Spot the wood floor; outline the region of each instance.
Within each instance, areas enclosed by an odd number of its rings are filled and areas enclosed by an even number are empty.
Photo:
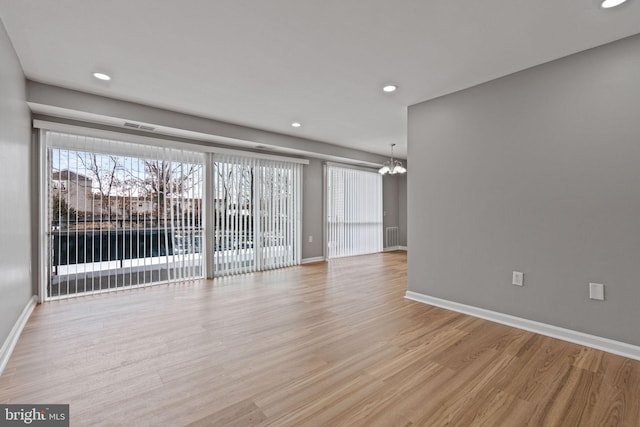
[[[406,253],[396,252],[359,257],[197,283],[163,286],[49,303],[37,307],[27,325],[4,374],[0,378],[0,403],[70,403],[72,426],[122,425],[127,426],[252,426],[415,426],[640,426],[640,362],[403,299],[406,288]]]

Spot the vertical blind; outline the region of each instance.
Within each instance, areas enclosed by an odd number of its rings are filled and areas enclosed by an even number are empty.
[[[261,237],[260,244],[259,262],[262,269],[271,269],[280,268],[301,263],[301,197],[302,165],[279,161],[262,160],[258,170],[257,229],[258,233]]]
[[[47,152],[47,186],[49,237],[49,278],[46,299],[51,299],[142,286],[162,282],[199,278],[203,276],[202,230],[204,154],[185,150],[127,143],[119,141],[47,131],[45,137]]]
[[[255,190],[254,182],[258,159],[226,156],[214,156],[214,226],[213,230],[215,250],[214,257],[214,274],[219,276],[254,271],[259,269],[255,255],[256,245],[253,226],[254,222]]]
[[[299,264],[301,260],[301,233],[300,226],[302,165],[293,163],[237,156],[215,154],[213,158],[214,198],[214,269],[215,275],[221,276],[289,266]]]
[[[215,275],[220,276],[291,266],[301,263],[302,164],[283,160],[198,152],[182,149],[130,143],[106,138],[85,136],[53,131],[43,131],[46,153],[45,185],[47,210],[46,218],[48,277],[45,300],[204,277],[206,256]],[[205,248],[204,232],[209,239]]]
[[[333,258],[373,253],[382,251],[383,245],[382,179],[378,173],[331,165],[326,165],[326,214],[327,254],[328,258]]]

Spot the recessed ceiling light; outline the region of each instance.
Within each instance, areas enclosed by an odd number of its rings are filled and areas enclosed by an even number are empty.
[[[383,87],[383,91],[389,93],[396,91],[398,87],[397,86],[397,85],[392,84],[388,84]]]
[[[95,78],[100,80],[107,81],[111,80],[111,76],[107,75],[108,74],[98,72],[94,72],[93,75]]]
[[[297,122],[293,122],[292,121],[291,126],[297,128],[301,127],[301,123]]]
[[[623,3],[627,1],[625,0],[605,0],[601,3],[601,7],[604,8],[612,8],[622,4]]]

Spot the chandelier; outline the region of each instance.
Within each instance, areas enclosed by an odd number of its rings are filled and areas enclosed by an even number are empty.
[[[399,174],[403,174],[407,172],[407,169],[403,166],[402,162],[393,158],[393,149],[396,145],[395,143],[391,145],[391,157],[389,161],[384,162],[382,167],[377,171],[382,175],[388,174],[392,175]]]

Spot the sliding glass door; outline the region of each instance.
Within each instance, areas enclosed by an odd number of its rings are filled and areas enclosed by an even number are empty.
[[[212,231],[214,235],[214,275],[224,275],[256,271],[258,267],[256,256],[256,246],[254,229],[255,189],[256,169],[258,160],[254,158],[243,158],[227,156],[215,156],[213,168],[214,178],[214,226]]]
[[[207,276],[221,276],[296,265],[301,263],[301,200],[302,164],[281,160],[192,151],[49,131],[43,131],[46,161],[43,165],[46,218],[42,220],[46,239],[44,254],[46,274],[45,300],[169,282],[203,278],[207,267]]]
[[[259,244],[260,252],[258,256],[261,269],[271,269],[300,264],[301,260],[301,193],[302,165],[283,162],[263,160],[258,170],[258,178],[256,182],[258,187],[257,196],[257,212],[256,231],[260,238]]]
[[[302,165],[280,161],[215,154],[214,159],[214,242],[215,246],[214,261],[214,275],[221,276],[282,267],[299,264],[301,257],[300,227],[301,199],[301,183]]]
[[[204,154],[189,151],[133,144],[104,139],[46,131],[48,243],[49,279],[46,291],[46,299],[50,299],[148,285],[153,283],[200,278],[204,272],[201,247],[202,233],[202,202]]]
[[[326,168],[326,228],[327,258],[334,258],[372,253],[383,251],[382,178],[377,172],[373,172],[328,164]]]

